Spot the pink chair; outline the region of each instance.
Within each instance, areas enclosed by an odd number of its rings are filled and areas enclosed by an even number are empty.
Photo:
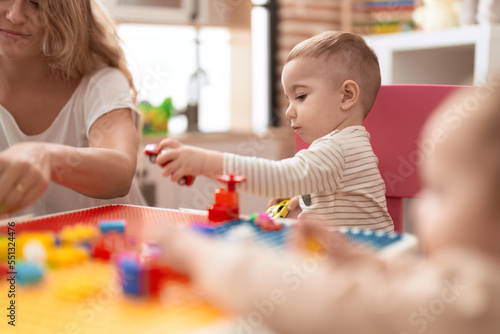
[[[425,85],[386,85],[381,87],[374,106],[363,123],[371,135],[371,141],[373,149],[379,160],[379,169],[386,184],[386,195],[388,210],[393,220],[396,231],[401,232],[403,220],[403,198],[413,198],[419,190],[419,179],[417,171],[419,164],[425,157],[425,153],[416,145],[422,126],[427,118],[432,112],[457,86]],[[304,142],[300,137],[295,136],[296,151],[306,148],[310,145]],[[424,150],[429,148],[423,147]]]

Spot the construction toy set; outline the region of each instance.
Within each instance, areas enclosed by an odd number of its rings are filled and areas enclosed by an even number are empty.
[[[80,333],[187,333],[198,329],[215,325],[227,319],[223,314],[200,298],[191,288],[188,278],[157,261],[158,249],[144,242],[144,231],[159,232],[165,224],[188,226],[192,221],[208,222],[205,216],[178,212],[178,211],[135,206],[113,205],[43,217],[16,224],[0,227],[0,291],[0,304],[9,318],[0,323],[0,333],[39,333],[43,334]],[[15,248],[15,257],[10,257],[9,248]]]

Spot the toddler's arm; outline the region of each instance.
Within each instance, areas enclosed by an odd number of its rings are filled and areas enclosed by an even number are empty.
[[[241,185],[240,189],[254,195],[265,197],[280,197],[287,198],[302,194],[306,194],[328,190],[334,190],[340,184],[344,167],[343,149],[334,145],[320,142],[313,145],[307,150],[300,151],[294,157],[278,161],[208,150],[182,144],[173,139],[168,138],[161,141],[157,148],[159,154],[155,163],[163,167],[162,174],[166,177],[170,176],[172,181],[176,182],[185,175],[197,176],[202,175],[211,178],[215,178],[219,175],[224,174],[245,175],[248,181]]]
[[[301,194],[308,194],[326,191],[334,191],[342,183],[345,161],[342,148],[334,143],[324,140],[318,140],[307,149],[299,151],[294,157],[277,161],[254,157],[241,156],[236,154],[226,153],[223,160],[225,173],[247,176],[247,181],[240,186],[241,190],[257,196],[273,198],[289,198]]]

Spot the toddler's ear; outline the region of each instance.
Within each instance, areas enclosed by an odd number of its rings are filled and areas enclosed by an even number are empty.
[[[352,108],[356,103],[359,97],[360,91],[358,84],[355,81],[351,80],[346,80],[341,86],[341,92],[343,96],[341,103],[341,109],[345,111],[346,111]]]

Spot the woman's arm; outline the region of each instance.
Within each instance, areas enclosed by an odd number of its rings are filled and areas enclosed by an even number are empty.
[[[136,170],[138,143],[138,134],[130,113],[129,109],[117,109],[101,116],[94,123],[89,132],[89,148],[77,148],[61,145],[49,146],[51,165],[51,179],[55,182],[72,189],[84,195],[91,197],[105,199],[127,196]]]
[[[0,153],[0,212],[13,212],[27,207],[45,192],[49,184],[50,180],[90,197],[106,199],[124,196],[128,193],[134,176],[137,160],[138,134],[129,109],[117,109],[105,114],[97,119],[92,126],[89,133],[89,148],[78,148],[65,145],[35,142],[26,142],[13,145]]]

